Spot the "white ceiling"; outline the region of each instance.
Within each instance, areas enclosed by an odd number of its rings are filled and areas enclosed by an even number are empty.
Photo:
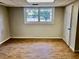
[[[0,2],[3,2],[1,3],[0,4],[10,7],[27,7],[25,6],[29,5],[27,1],[25,0],[0,0]],[[50,3],[51,6],[60,7],[61,6],[65,6],[77,0],[55,0],[54,2]],[[43,5],[41,3],[37,3],[40,5],[40,4]],[[46,0],[42,0],[44,2]],[[31,1],[32,1],[33,0],[31,0]],[[50,1],[52,0],[49,0]],[[39,1],[40,1],[40,0],[39,0]],[[48,1],[48,0],[47,0],[47,1]]]

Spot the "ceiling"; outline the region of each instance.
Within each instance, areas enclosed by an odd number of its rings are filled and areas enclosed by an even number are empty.
[[[4,5],[9,7],[25,7],[29,5],[32,5],[32,3],[29,4],[26,0],[0,0],[0,3],[1,5]],[[65,6],[77,0],[56,0],[53,2],[52,3],[49,3],[49,4],[47,3],[47,5],[51,5],[51,6],[59,7],[59,6]],[[39,5],[44,5],[43,3],[38,3]],[[46,5],[46,4],[45,5]]]

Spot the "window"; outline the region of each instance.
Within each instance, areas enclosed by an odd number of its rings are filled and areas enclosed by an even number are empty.
[[[37,8],[38,7],[32,8],[33,7],[29,8],[31,7],[27,8],[24,8],[24,17],[25,23],[52,23],[54,19],[54,8],[50,8],[44,7],[46,8],[39,8],[41,7]]]
[[[38,22],[38,9],[36,8],[28,8],[26,11],[27,16],[26,14],[27,23],[28,22]]]

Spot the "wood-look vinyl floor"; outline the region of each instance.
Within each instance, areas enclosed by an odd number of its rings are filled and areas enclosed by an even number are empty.
[[[67,45],[65,44],[63,40],[49,40],[51,39],[47,40],[43,39],[45,40],[38,39],[36,40],[32,39],[34,40],[26,40],[22,39],[18,40],[14,39],[11,39],[1,45],[0,46],[0,59],[79,59],[79,53],[75,53],[71,51]]]

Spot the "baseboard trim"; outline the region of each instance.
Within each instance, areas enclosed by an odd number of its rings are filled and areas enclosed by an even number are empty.
[[[69,45],[68,45],[64,39],[63,37],[63,40],[68,47],[74,52],[75,52],[74,48],[73,48]]]
[[[12,39],[63,39],[60,37],[12,37]]]
[[[74,47],[73,49],[70,45],[69,48],[74,52],[75,52]]]
[[[1,42],[0,41],[0,45],[10,39],[12,37],[10,37],[5,40]]]

